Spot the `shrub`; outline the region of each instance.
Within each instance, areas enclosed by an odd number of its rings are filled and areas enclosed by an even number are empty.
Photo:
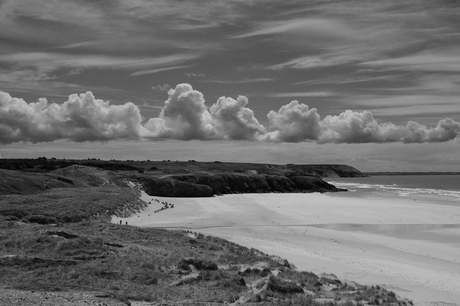
[[[41,224],[53,224],[57,223],[56,219],[51,217],[40,215],[32,215],[30,216],[26,216],[28,217],[24,218],[30,222]]]
[[[17,219],[21,219],[25,217],[27,214],[27,213],[21,210],[15,209],[6,209],[4,210],[0,210],[0,215],[7,216],[13,216],[17,218]]]
[[[101,239],[91,239],[84,237],[80,237],[74,239],[61,241],[56,245],[55,252],[61,255],[66,256],[100,256],[105,254],[105,248]]]

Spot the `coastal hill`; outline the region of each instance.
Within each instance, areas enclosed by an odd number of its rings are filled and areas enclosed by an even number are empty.
[[[187,188],[202,188],[213,194],[229,192],[284,190],[304,188],[307,193],[313,191],[310,187],[323,184],[320,177],[304,175],[300,172],[308,170],[282,166],[274,168],[237,165],[240,171],[224,173],[220,167],[213,171],[210,163],[206,171],[179,174],[169,162],[159,162],[154,166],[140,162],[112,162],[93,161],[93,165],[85,165],[88,161],[41,160],[1,160],[0,181],[0,305],[77,305],[254,305],[393,305],[410,305],[409,300],[399,298],[392,292],[378,286],[368,286],[339,280],[333,275],[319,275],[299,271],[286,260],[234,244],[225,240],[188,231],[170,231],[154,228],[146,229],[110,223],[111,218],[136,214],[148,205],[140,199],[137,191],[129,183],[136,181],[137,186],[151,187],[151,181],[172,184],[164,190],[176,189],[177,185],[186,184]],[[265,168],[278,173],[260,173]],[[229,191],[222,189],[230,183]],[[325,166],[321,171],[332,171]],[[180,170],[186,168],[182,162]]]
[[[344,191],[322,180],[322,177],[358,177],[364,175],[356,169],[345,165],[297,165],[293,164],[281,165],[270,164],[214,162],[178,161],[118,161],[114,160],[104,161],[94,159],[82,160],[68,160],[48,159],[43,157],[36,159],[0,159],[0,169],[19,170],[8,174],[9,181],[4,181],[0,190],[0,194],[6,194],[13,191],[22,179],[21,193],[27,190],[43,190],[54,186],[71,188],[86,184],[97,186],[104,184],[116,184],[124,177],[142,183],[147,193],[153,196],[180,197],[207,197],[215,195],[234,193],[300,192],[331,192]],[[80,177],[91,178],[91,182],[82,183]],[[32,174],[40,180],[41,184],[33,183]],[[99,169],[98,171],[89,169]]]

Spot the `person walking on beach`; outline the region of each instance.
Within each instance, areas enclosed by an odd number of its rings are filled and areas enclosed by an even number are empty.
[[[120,223],[121,226],[122,224],[122,220],[121,219],[119,223]]]

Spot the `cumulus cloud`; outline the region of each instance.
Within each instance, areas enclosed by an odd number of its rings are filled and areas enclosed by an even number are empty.
[[[278,112],[270,111],[267,116],[269,121],[269,128],[270,132],[266,134],[265,139],[273,141],[290,142],[298,142],[308,140],[318,140],[321,132],[320,129],[320,117],[315,108],[310,109],[306,104],[299,104],[299,102],[295,100],[281,107]]]
[[[158,118],[152,118],[147,122],[146,127],[150,132],[146,136],[187,140],[192,139],[208,139],[215,138],[216,131],[210,114],[205,105],[205,101],[202,93],[193,89],[191,85],[187,84],[178,84],[175,89],[170,89],[168,92],[169,97],[165,102],[164,106]]]
[[[192,140],[250,140],[280,142],[299,142],[312,141],[320,143],[384,143],[391,142],[414,143],[460,141],[460,123],[448,118],[440,120],[436,126],[430,127],[411,121],[404,125],[396,125],[392,123],[379,123],[370,111],[356,112],[348,110],[338,115],[329,115],[322,119],[317,110],[295,100],[283,106],[277,111],[270,111],[267,116],[269,122],[266,127],[259,122],[250,108],[246,97],[240,96],[235,99],[223,96],[208,108],[202,93],[194,89],[188,84],[180,84],[168,90],[168,98],[165,102],[158,117],[151,118],[144,123],[138,106],[130,102],[120,105],[110,105],[110,102],[96,99],[91,92],[70,95],[66,102],[59,104],[54,103],[50,104],[43,98],[29,104],[22,99],[11,97],[8,93],[0,91],[0,143],[5,144],[16,142],[46,142],[64,138],[76,141],[105,141],[119,139],[135,139],[140,138]]]
[[[372,142],[379,143],[396,142],[413,143],[436,142],[444,142],[456,139],[460,141],[460,123],[448,118],[439,121],[436,127],[428,127],[409,120],[406,126],[396,125],[392,123],[378,123],[373,117],[372,113],[368,111],[360,112],[354,112],[349,110],[342,113],[338,116],[326,116],[321,123],[321,131],[320,142],[349,143],[367,143]]]
[[[178,84],[175,89],[170,89],[168,92],[169,97],[166,101],[159,117],[150,119],[145,126],[148,132],[144,136],[151,137],[180,139],[184,140],[197,139],[205,140],[208,139],[227,139],[252,140],[265,133],[265,129],[257,120],[254,115],[253,111],[245,107],[248,103],[248,99],[244,96],[240,96],[235,100],[231,98],[222,97],[208,109],[205,105],[205,101],[202,93],[193,89],[191,85],[187,84]]]
[[[225,138],[239,140],[256,139],[265,134],[265,130],[264,126],[260,124],[254,115],[254,112],[250,109],[245,107],[248,103],[248,99],[243,96],[239,96],[237,100],[225,97],[220,97],[216,103],[211,106],[210,112],[219,135],[221,135]]]
[[[138,107],[132,103],[127,103],[123,105],[111,105],[107,102],[95,98],[91,92],[79,95],[75,94],[69,96],[68,100],[61,105],[54,103],[50,104],[43,97],[36,102],[27,103],[22,99],[12,97],[7,93],[0,91],[0,143],[5,144],[16,142],[45,142],[65,138],[77,141],[105,141],[124,138],[131,139],[138,138],[141,128],[141,117]]]

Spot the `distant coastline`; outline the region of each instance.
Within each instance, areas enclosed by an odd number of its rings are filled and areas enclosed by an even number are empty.
[[[460,172],[361,172],[366,176],[390,176],[395,175],[399,176],[404,175],[451,175],[460,175]]]

